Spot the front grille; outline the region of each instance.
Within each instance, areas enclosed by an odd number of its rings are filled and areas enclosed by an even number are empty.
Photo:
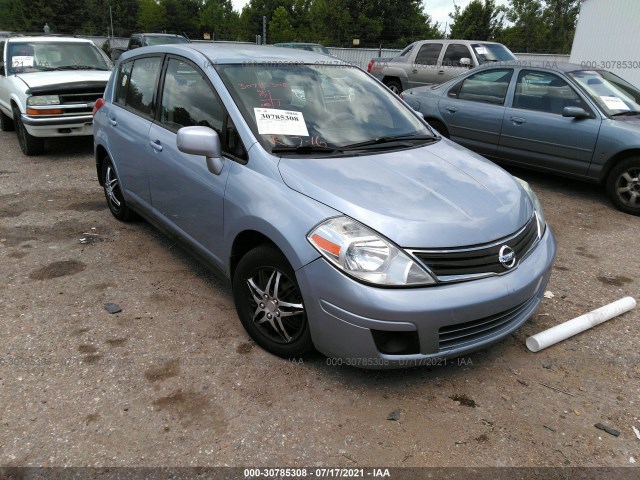
[[[488,244],[466,247],[433,251],[427,250],[412,251],[412,253],[442,281],[459,281],[488,275],[504,273],[510,269],[503,265],[499,260],[500,249],[507,244],[515,253],[517,262],[521,260],[537,242],[538,236],[537,219],[535,214],[522,229],[512,235]]]
[[[509,310],[484,318],[454,325],[444,326],[439,329],[439,351],[449,350],[455,348],[480,341],[484,338],[491,337],[519,320],[522,313],[526,311],[537,298],[533,297],[525,302]]]
[[[66,93],[60,95],[60,102],[64,105],[68,104],[89,103],[94,102],[103,95],[103,91],[94,91],[90,92]]]

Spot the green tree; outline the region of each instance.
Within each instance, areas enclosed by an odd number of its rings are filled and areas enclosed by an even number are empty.
[[[153,0],[140,0],[137,19],[137,28],[144,32],[161,32],[167,27],[167,13],[165,7]]]
[[[160,0],[160,5],[164,7],[167,17],[167,25],[166,29],[168,33],[172,33],[185,34],[189,36],[197,35],[198,29],[198,19],[200,7],[200,0]]]
[[[503,8],[497,7],[494,0],[484,0],[484,5],[481,0],[472,0],[462,11],[460,6],[454,4],[454,12],[449,15],[453,21],[450,32],[450,38],[474,40],[492,40],[499,36],[501,32],[504,13]]]
[[[510,5],[506,11],[506,19],[513,24],[504,29],[498,40],[506,45],[514,52],[538,52],[542,51],[546,48],[545,41],[545,23],[543,19],[544,6],[541,0],[511,0]]]
[[[233,10],[233,6],[231,0],[205,0],[199,14],[198,25],[201,33],[208,33],[213,34],[213,39],[220,40],[235,40],[238,38],[239,22],[239,14]]]
[[[274,43],[291,41],[296,39],[296,33],[291,23],[291,17],[285,8],[281,6],[275,10],[271,19],[268,25],[268,34],[270,38],[269,42]]]
[[[546,7],[544,13],[544,19],[547,26],[547,32],[546,39],[547,51],[555,53],[569,53],[571,49],[577,21],[577,16],[579,12],[581,0],[546,0]]]
[[[26,20],[24,0],[0,0],[0,12],[3,12],[0,16],[0,30],[15,31],[20,31],[25,29]]]

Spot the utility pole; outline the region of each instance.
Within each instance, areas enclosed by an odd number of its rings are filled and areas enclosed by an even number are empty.
[[[266,20],[266,16],[263,16],[263,29],[262,44],[265,45],[267,44],[267,40],[266,25],[267,27]]]
[[[112,11],[112,7],[110,4],[109,8],[110,14],[111,32],[111,36],[113,39],[114,35],[113,24]]]

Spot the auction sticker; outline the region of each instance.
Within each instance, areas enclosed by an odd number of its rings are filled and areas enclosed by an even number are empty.
[[[254,108],[259,134],[274,134],[304,136],[309,136],[302,112],[263,108]]]
[[[612,110],[622,110],[627,111],[631,109],[625,104],[623,100],[618,97],[612,96],[600,96],[600,97],[607,107]]]
[[[15,67],[31,67],[33,66],[34,58],[33,56],[13,56],[12,59],[12,66]]]

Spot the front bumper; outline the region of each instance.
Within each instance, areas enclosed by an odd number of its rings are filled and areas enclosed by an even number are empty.
[[[357,282],[339,271],[321,258],[305,266],[297,272],[297,278],[303,295],[313,341],[318,350],[329,357],[340,359],[340,363],[369,368],[388,368],[437,364],[439,359],[452,358],[483,348],[505,337],[521,326],[533,313],[541,301],[550,276],[557,243],[549,227],[545,234],[533,251],[513,270],[503,275],[459,283],[420,288],[376,288]],[[411,353],[392,354],[380,347],[380,337],[413,338]]]
[[[68,116],[60,116],[34,117],[22,114],[21,118],[27,132],[34,137],[49,137],[72,136],[89,136],[93,134],[93,118],[92,114]]]

